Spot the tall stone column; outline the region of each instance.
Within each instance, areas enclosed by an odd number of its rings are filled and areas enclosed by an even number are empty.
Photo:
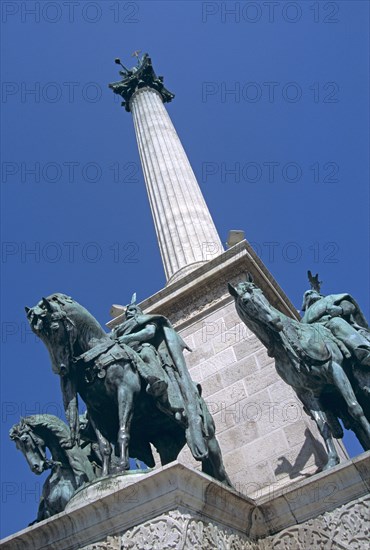
[[[172,100],[174,96],[163,87],[163,78],[155,75],[149,57],[145,55],[136,68],[119,72],[125,77],[121,82],[109,84],[114,92],[120,94],[124,99],[123,105],[132,112],[139,151],[150,204],[163,263],[168,283],[173,282],[223,252],[223,247],[191,166],[180,140],[163,103]]]

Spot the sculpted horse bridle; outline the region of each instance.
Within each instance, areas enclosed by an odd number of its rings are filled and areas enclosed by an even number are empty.
[[[15,441],[17,447],[24,455],[33,473],[39,475],[54,465],[54,461],[47,458],[46,455],[46,445],[43,439],[35,434],[25,419],[21,419],[20,423],[12,427],[10,434],[11,439]]]

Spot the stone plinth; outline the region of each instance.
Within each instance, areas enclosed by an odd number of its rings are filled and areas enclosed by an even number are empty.
[[[250,499],[201,473],[176,462],[149,473],[133,484],[110,492],[98,500],[61,513],[4,539],[0,544],[1,550],[127,550],[213,549],[228,548],[235,550],[311,550],[315,549],[330,550],[337,548],[342,550],[365,549],[369,535],[370,451],[330,470],[260,498]]]
[[[20,549],[35,550],[51,549],[56,550],[74,550],[87,548],[181,548],[180,541],[186,538],[186,525],[191,522],[211,522],[216,530],[226,530],[229,534],[244,540],[249,540],[246,533],[250,531],[254,502],[244,497],[214,481],[209,477],[176,462],[149,473],[139,481],[127,487],[112,491],[96,501],[87,503],[69,512],[63,512],[4,540],[1,546],[2,550],[16,550]],[[126,539],[126,544],[109,545],[93,546],[94,543],[119,536]],[[144,546],[144,539],[150,535],[146,531],[153,537],[153,545]],[[141,530],[142,534],[136,534],[136,530]]]
[[[131,486],[145,477],[152,470],[148,470],[142,471],[129,471],[124,475],[118,474],[100,478],[90,483],[85,487],[79,488],[68,503],[65,509],[68,513],[88,504],[99,501],[102,498],[112,493]]]

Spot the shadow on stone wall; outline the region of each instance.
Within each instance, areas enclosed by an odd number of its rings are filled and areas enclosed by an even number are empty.
[[[308,428],[305,429],[305,438],[304,443],[297,456],[293,464],[285,456],[279,457],[279,463],[274,472],[276,476],[280,474],[288,474],[291,479],[303,475],[309,477],[313,474],[302,474],[302,471],[305,467],[309,459],[313,455],[314,457],[315,465],[318,466],[325,463],[327,454],[324,447],[321,442],[314,440]]]

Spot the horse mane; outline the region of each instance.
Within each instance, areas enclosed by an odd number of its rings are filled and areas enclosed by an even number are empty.
[[[94,473],[90,464],[91,471],[88,473],[86,470],[88,459],[84,454],[80,447],[77,446],[71,447],[70,440],[70,430],[64,421],[53,415],[47,414],[39,414],[21,418],[21,421],[13,426],[10,431],[10,437],[14,440],[19,437],[25,427],[36,428],[43,428],[51,432],[57,439],[66,456],[69,465],[73,471],[74,475],[88,481],[94,479]]]
[[[264,324],[254,317],[248,314],[240,296],[235,302],[237,312],[239,316],[243,321],[258,338],[267,349],[269,356],[276,358],[276,350],[278,349],[276,346],[276,336],[280,339],[281,345],[287,354],[289,354],[293,359],[292,367],[296,368],[296,364],[300,364],[303,359],[301,355],[299,347],[296,346],[294,342],[284,330],[278,333],[275,332],[268,324]],[[289,317],[285,314],[270,304],[270,308],[279,315],[285,325],[285,321],[292,322],[294,324],[299,322],[294,319]],[[306,330],[308,325],[300,325],[300,330]],[[255,284],[248,281],[249,286],[253,286],[253,288],[259,288]],[[263,328],[262,332],[257,329],[262,326]]]
[[[47,300],[58,304],[67,315],[70,321],[72,321],[71,317],[77,317],[78,325],[79,337],[87,343],[90,339],[98,337],[97,336],[98,331],[101,337],[107,334],[101,325],[87,309],[72,298],[71,297],[61,293],[55,293],[47,297]]]
[[[63,449],[66,447],[70,446],[70,431],[68,426],[60,419],[54,415],[46,414],[40,414],[36,415],[32,415],[27,417],[22,417],[19,423],[14,425],[10,432],[12,440],[20,435],[25,427],[36,428],[40,427],[48,429],[53,435],[55,435]]]

